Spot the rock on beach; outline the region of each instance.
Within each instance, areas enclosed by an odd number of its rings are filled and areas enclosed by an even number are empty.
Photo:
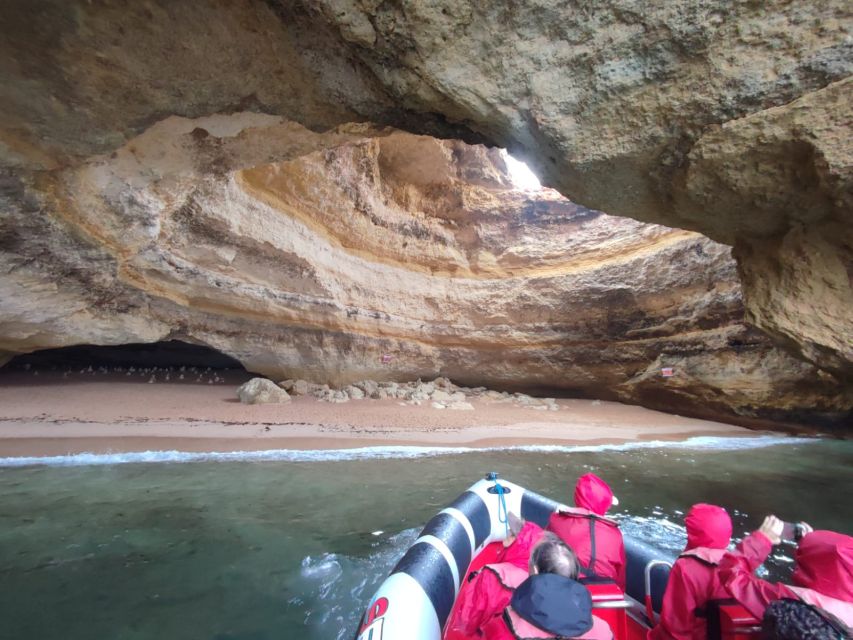
[[[266,404],[285,403],[290,402],[291,398],[285,390],[266,378],[253,378],[239,387],[237,390],[237,395],[241,403],[248,404]]]

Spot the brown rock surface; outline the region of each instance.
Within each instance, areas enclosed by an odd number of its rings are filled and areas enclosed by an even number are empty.
[[[678,1],[639,5],[631,0],[607,0],[595,3],[500,2],[429,0],[407,3],[360,0],[155,1],[129,6],[62,0],[12,0],[0,6],[0,112],[0,164],[12,174],[9,190],[21,197],[14,184],[21,171],[67,167],[96,154],[110,153],[168,115],[195,117],[239,111],[264,111],[319,132],[352,121],[368,120],[417,132],[484,140],[510,148],[531,161],[547,182],[575,201],[610,213],[697,231],[736,247],[750,319],[795,353],[841,375],[851,374],[851,206],[850,78],[853,60],[851,3],[840,0],[771,0],[767,2]]]
[[[852,403],[850,389],[786,354],[745,324],[736,270],[728,249],[695,233],[611,217],[574,204],[550,190],[531,192],[514,188],[499,151],[364,125],[346,125],[319,134],[277,117],[244,112],[196,119],[168,117],[114,151],[62,168],[26,174],[14,185],[2,218],[5,231],[0,274],[0,350],[19,352],[78,343],[115,344],[177,339],[205,343],[240,360],[250,370],[278,379],[292,378],[340,386],[362,380],[408,380],[443,375],[470,386],[550,391],[635,402],[689,414],[757,424],[777,422],[833,425],[842,422]],[[660,368],[674,365],[676,377],[661,379]]]
[[[736,3],[720,2],[674,2],[640,5],[626,0],[611,0],[587,5],[538,3],[424,2],[404,7],[361,0],[324,0],[324,17],[336,25],[352,51],[389,87],[397,103],[418,110],[443,113],[530,159],[548,182],[575,201],[610,213],[696,230],[736,248],[750,319],[799,355],[830,371],[853,374],[853,274],[851,208],[853,147],[849,130],[853,117],[853,9],[841,1]],[[363,26],[352,33],[358,14],[370,16],[371,36]]]
[[[441,1],[376,3],[372,0],[154,1],[128,6],[70,0],[11,0],[0,5],[0,364],[10,353],[73,343],[122,343],[180,336],[210,343],[260,371],[342,381],[379,374],[396,377],[444,372],[464,380],[472,372],[507,385],[518,367],[524,382],[659,403],[652,365],[661,353],[697,356],[730,347],[765,355],[742,370],[794,390],[788,401],[748,383],[749,395],[702,395],[718,383],[709,359],[706,374],[667,382],[669,400],[680,394],[752,413],[775,407],[785,415],[850,407],[835,385],[853,372],[853,226],[851,222],[851,8],[842,0],[696,3],[679,0],[640,7],[631,0],[576,3]],[[508,191],[493,151],[418,138],[399,143],[385,126],[505,145],[530,160],[547,182],[579,203],[616,214],[698,231],[734,247],[748,319],[790,352],[830,373],[821,378],[741,325],[740,294],[725,250],[686,232],[619,223],[544,194],[522,202]],[[389,351],[399,355],[387,366],[378,367],[374,356]]]

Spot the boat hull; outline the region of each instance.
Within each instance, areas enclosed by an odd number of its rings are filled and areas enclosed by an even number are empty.
[[[562,505],[555,501],[508,481],[485,479],[476,483],[430,520],[374,595],[355,635],[358,640],[439,640],[462,583],[472,564],[481,565],[477,559],[491,543],[504,540],[507,536],[506,512],[512,512],[545,528],[552,513]],[[645,594],[645,569],[648,562],[662,557],[662,553],[643,543],[625,536],[627,561],[627,594],[635,609],[642,610]],[[662,566],[651,575],[652,602],[655,610],[659,609],[669,570]]]

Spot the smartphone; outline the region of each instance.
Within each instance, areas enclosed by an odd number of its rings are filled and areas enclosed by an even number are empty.
[[[802,538],[804,529],[800,523],[783,522],[783,529],[781,534],[781,538],[788,541],[797,542]]]

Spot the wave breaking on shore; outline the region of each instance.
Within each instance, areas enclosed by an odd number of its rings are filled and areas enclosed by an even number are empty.
[[[313,449],[309,450],[283,449],[252,451],[214,452],[154,451],[111,453],[82,453],[58,456],[29,456],[0,458],[0,467],[53,466],[79,466],[142,463],[233,462],[267,462],[274,461],[297,462],[326,462],[377,459],[401,459],[433,456],[512,451],[554,453],[579,453],[616,452],[646,449],[735,450],[750,449],[781,445],[804,444],[814,442],[814,438],[763,435],[752,437],[728,437],[698,436],[679,441],[650,440],[610,444],[580,445],[514,445],[478,448],[474,447],[379,446],[340,449]]]

